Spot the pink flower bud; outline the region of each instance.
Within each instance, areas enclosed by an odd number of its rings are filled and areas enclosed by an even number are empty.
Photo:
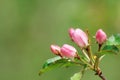
[[[107,36],[105,32],[101,29],[99,29],[96,33],[96,40],[99,44],[103,44],[107,39]]]
[[[82,48],[89,46],[88,45],[88,37],[85,32],[80,29],[76,28],[78,29],[73,30],[75,29],[70,29],[69,32],[71,38],[76,44]]]
[[[56,45],[51,45],[50,48],[52,52],[56,55],[59,55],[60,53],[60,47]]]
[[[61,50],[61,54],[63,57],[72,58],[76,57],[77,56],[76,52],[77,54],[77,51],[74,47],[67,44],[65,44],[61,47],[60,52]]]

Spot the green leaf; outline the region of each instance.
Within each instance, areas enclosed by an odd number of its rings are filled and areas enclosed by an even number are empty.
[[[112,45],[105,45],[101,51],[99,52],[98,53],[99,56],[102,56],[106,54],[118,54],[119,52],[119,50],[116,46]]]
[[[59,66],[61,64],[55,64],[55,62],[58,62],[56,61],[61,60],[61,57],[58,56],[47,60],[44,64],[42,68],[39,73],[39,75],[40,75],[45,72],[55,68]]]
[[[40,70],[39,75],[40,75],[45,72],[59,67],[68,67],[74,65],[80,65],[82,63],[78,63],[77,61],[77,63],[72,61],[69,59],[64,59],[58,56],[47,60],[44,64],[42,69]]]
[[[120,34],[117,34],[113,35],[110,37],[109,38],[106,43],[106,45],[120,45]]]
[[[83,73],[82,75],[82,71],[79,72],[74,74],[71,78],[71,80],[81,80]]]
[[[86,64],[84,64],[84,65],[80,72],[74,74],[70,79],[71,80],[81,80],[84,74],[85,70],[87,70],[87,68],[88,68]]]
[[[61,60],[61,57],[57,56],[58,57],[51,58],[47,60],[43,66],[43,68],[45,68],[51,65],[52,63],[53,65],[56,61]]]
[[[112,45],[106,45],[102,50],[107,52],[111,52],[116,54],[119,53],[119,50],[116,46]]]

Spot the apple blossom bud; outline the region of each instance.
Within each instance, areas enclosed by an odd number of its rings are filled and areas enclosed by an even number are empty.
[[[78,28],[73,31],[72,29],[70,30],[69,31],[69,35],[71,32],[71,38],[76,44],[82,48],[84,48],[88,46],[89,45],[88,41],[88,37],[85,32]]]
[[[103,44],[107,39],[107,36],[105,32],[101,29],[99,29],[96,33],[96,40],[99,44]]]
[[[56,55],[59,55],[60,53],[60,47],[57,45],[51,45],[50,48],[52,52]]]
[[[76,55],[77,51],[74,47],[67,44],[65,44],[61,47],[60,52],[61,50],[61,54],[63,57],[72,58],[77,57],[77,53]]]

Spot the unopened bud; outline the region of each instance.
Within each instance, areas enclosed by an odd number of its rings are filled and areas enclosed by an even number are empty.
[[[60,52],[61,50],[61,54],[63,57],[72,58],[76,57],[77,56],[76,52],[77,54],[77,51],[74,47],[67,44],[65,44],[61,47]]]
[[[69,31],[69,34],[71,38],[76,44],[82,48],[84,48],[88,46],[89,45],[88,41],[88,37],[86,33],[80,29],[79,28],[75,29],[75,30],[71,28]]]
[[[60,47],[57,45],[51,45],[50,48],[52,52],[56,55],[59,55],[60,53]]]
[[[103,44],[107,39],[107,36],[105,32],[101,29],[99,29],[96,33],[96,40],[99,44]]]

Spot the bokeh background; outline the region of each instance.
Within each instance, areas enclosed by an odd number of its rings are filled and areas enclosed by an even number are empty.
[[[71,43],[70,39],[68,35],[68,29],[71,27],[77,28],[77,27],[85,30],[87,29],[89,30],[91,35],[95,35],[96,30],[100,28],[102,28],[107,34],[109,36],[116,33],[120,33],[120,0],[0,0],[0,80],[69,80],[70,75],[71,76],[81,68],[73,67],[71,67],[67,69],[66,68],[62,68],[56,69],[52,71],[47,72],[40,76],[38,76],[38,71],[42,68],[42,64],[46,61],[46,59],[56,56],[50,52],[50,47],[49,49],[50,44],[57,44],[61,46],[65,43],[72,44],[77,47],[74,43]],[[107,77],[107,80],[119,80],[120,78],[120,55],[108,55],[102,60],[101,65],[101,67],[105,76]],[[96,76],[94,76],[94,72],[88,70],[85,74],[82,80],[101,80]],[[93,50],[95,49],[94,47]]]

